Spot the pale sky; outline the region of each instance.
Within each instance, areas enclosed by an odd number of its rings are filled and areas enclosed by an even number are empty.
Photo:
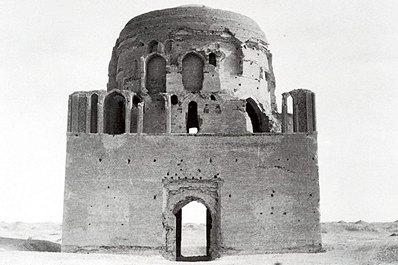
[[[280,94],[296,88],[310,89],[317,94],[317,113],[322,221],[355,221],[361,219],[368,221],[393,221],[398,219],[398,105],[398,1],[357,1],[251,0],[153,1],[131,0],[110,1],[0,0],[0,7],[0,179],[0,221],[23,221],[28,222],[47,221],[62,222],[62,215],[68,94],[78,90],[106,89],[107,71],[113,45],[125,24],[133,17],[148,11],[187,4],[198,4],[238,12],[254,19],[266,34],[273,54],[273,64],[277,82],[278,107],[280,108]]]

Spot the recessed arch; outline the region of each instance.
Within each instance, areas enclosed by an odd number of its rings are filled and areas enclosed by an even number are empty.
[[[146,67],[146,90],[147,88],[149,94],[162,93],[166,92],[166,60],[161,56],[157,54],[155,54],[148,59]]]
[[[143,133],[166,133],[166,123],[167,119],[165,107],[166,106],[166,102],[162,94],[155,94],[145,99],[144,115],[143,120]]]
[[[104,133],[111,134],[121,134],[125,133],[125,108],[126,102],[125,97],[121,94],[117,92],[113,92],[106,96],[104,103]]]
[[[264,114],[258,106],[256,102],[252,98],[248,98],[246,101],[246,111],[250,119],[251,123],[251,128],[248,128],[248,130],[254,132],[252,133],[270,132],[269,120],[268,116]]]
[[[130,132],[133,133],[137,133],[138,125],[138,116],[139,114],[138,105],[141,101],[140,97],[139,97],[136,95],[134,95],[132,101],[131,115]]]
[[[204,64],[202,58],[198,55],[194,53],[187,53],[189,54],[185,55],[182,61],[182,80],[184,88],[185,89],[192,92],[197,92],[201,90],[203,85],[204,74],[203,72]]]

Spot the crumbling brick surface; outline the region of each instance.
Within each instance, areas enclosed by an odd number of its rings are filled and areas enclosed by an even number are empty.
[[[215,224],[213,254],[226,253],[254,253],[299,251],[306,252],[319,250],[321,242],[319,220],[319,192],[316,135],[299,134],[237,135],[144,135],[128,134],[115,136],[102,134],[70,134],[68,138],[63,233],[63,251],[95,250],[102,251],[104,245],[113,251],[126,252],[130,251],[163,252],[168,257],[173,257],[173,238],[165,238],[168,233],[173,233],[173,213],[177,204],[185,203],[193,197],[203,201],[211,210]]]

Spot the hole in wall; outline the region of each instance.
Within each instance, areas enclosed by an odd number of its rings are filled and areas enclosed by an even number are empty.
[[[148,53],[150,53],[157,52],[158,48],[158,41],[154,40],[152,40],[148,45]]]
[[[171,104],[174,105],[178,104],[178,96],[176,95],[172,95],[171,98]]]
[[[215,66],[217,65],[217,61],[216,56],[214,53],[210,53],[209,56],[209,64]]]
[[[141,101],[141,100],[138,96],[134,96],[133,99],[133,105],[136,107],[138,107],[138,105]]]
[[[211,100],[216,101],[216,97],[213,95],[211,95],[210,98]]]

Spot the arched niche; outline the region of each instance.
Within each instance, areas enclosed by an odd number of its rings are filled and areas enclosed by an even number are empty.
[[[158,45],[159,45],[158,41],[154,40],[152,40],[148,45],[147,52],[148,50],[148,54],[149,53],[157,52],[158,50]]]
[[[166,92],[166,60],[161,56],[157,54],[155,54],[148,59],[146,66],[146,88],[149,94],[162,93]]]
[[[263,113],[258,106],[256,102],[252,98],[248,98],[246,101],[246,111],[249,117],[251,122],[252,128],[248,128],[248,130],[254,132],[252,133],[270,132],[270,127],[269,120],[268,116]]]
[[[121,94],[117,92],[113,92],[106,96],[104,103],[104,133],[116,135],[114,134],[121,134],[125,133],[125,116],[126,102],[125,97]]]
[[[217,58],[215,53],[210,53],[209,56],[209,64],[215,66],[217,66]]]
[[[166,133],[166,122],[167,120],[165,108],[165,100],[162,94],[155,94],[145,99],[144,113],[143,122],[143,133]]]
[[[137,133],[138,131],[138,124],[139,114],[138,105],[141,101],[141,99],[136,95],[134,95],[132,101],[131,115],[130,130],[131,133]]]
[[[203,72],[204,64],[202,58],[198,55],[194,53],[187,53],[189,54],[185,55],[182,61],[182,80],[184,88],[185,89],[192,92],[197,92],[201,90],[203,85],[204,74]]]

